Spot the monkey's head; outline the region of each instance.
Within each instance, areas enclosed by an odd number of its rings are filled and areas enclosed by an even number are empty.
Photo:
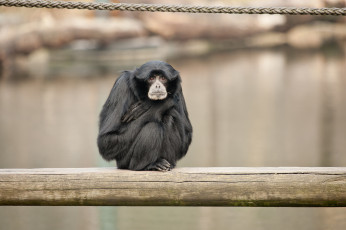
[[[160,61],[151,61],[142,65],[142,66],[135,70],[134,77],[137,83],[137,89],[140,93],[140,98],[146,97],[152,100],[163,100],[170,96],[175,94],[177,90],[180,86],[181,79],[179,75],[179,72],[175,70],[172,66],[167,63]]]
[[[149,77],[147,81],[148,85],[148,98],[152,100],[162,100],[166,98],[167,96],[167,90],[168,80],[165,76],[165,75],[160,72],[152,72]]]

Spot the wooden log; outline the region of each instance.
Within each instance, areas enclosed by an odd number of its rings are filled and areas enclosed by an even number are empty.
[[[178,168],[168,172],[151,172],[120,170],[113,168],[43,169],[0,169],[0,205],[40,205],[109,206],[194,206],[283,206],[319,206],[323,207],[346,206],[346,167],[338,168],[331,168]]]

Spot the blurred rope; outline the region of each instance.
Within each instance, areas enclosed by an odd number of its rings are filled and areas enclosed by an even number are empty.
[[[171,5],[147,4],[128,4],[124,3],[80,2],[60,1],[56,1],[48,0],[50,1],[36,0],[0,0],[0,6],[13,7],[45,8],[72,9],[102,10],[136,11],[166,12],[202,13],[229,14],[277,14],[300,15],[323,15],[346,16],[346,8],[304,8],[282,7],[223,7],[193,6]]]

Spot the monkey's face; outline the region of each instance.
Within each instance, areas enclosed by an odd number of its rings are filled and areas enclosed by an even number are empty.
[[[168,81],[166,77],[164,75],[160,74],[154,74],[150,76],[147,81],[148,85],[148,95],[149,99],[154,100],[164,100],[167,96],[167,87]]]

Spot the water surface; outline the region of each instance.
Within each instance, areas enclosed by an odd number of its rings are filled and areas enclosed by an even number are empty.
[[[186,157],[178,163],[178,167],[244,166],[248,167],[287,166],[313,167],[326,166],[346,166],[346,98],[345,55],[341,52],[294,51],[279,50],[244,50],[212,55],[202,58],[193,58],[169,61],[180,72],[183,80],[183,89],[194,130],[193,142]],[[119,73],[105,71],[86,77],[72,77],[72,73],[57,77],[51,76],[25,80],[0,82],[0,168],[71,167],[83,167],[114,166],[114,163],[105,163],[98,154],[96,143],[98,114],[115,80]],[[343,230],[346,225],[346,208],[225,208],[203,207],[0,207],[0,229],[54,230],[67,229],[174,229],[323,229]]]

